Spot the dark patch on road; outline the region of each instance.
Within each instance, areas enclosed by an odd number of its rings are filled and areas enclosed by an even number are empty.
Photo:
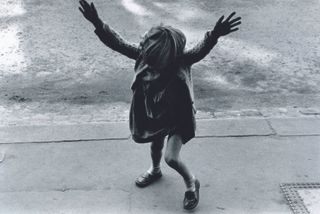
[[[18,103],[27,102],[31,102],[32,100],[33,99],[22,97],[24,96],[15,95],[13,96],[12,96],[8,99],[11,101],[20,102]]]

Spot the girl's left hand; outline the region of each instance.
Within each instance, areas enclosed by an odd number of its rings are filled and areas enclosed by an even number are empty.
[[[230,19],[237,13],[235,12],[234,12],[230,14],[225,21],[223,21],[224,17],[225,16],[220,17],[220,18],[217,22],[212,32],[215,36],[220,37],[220,36],[224,36],[230,33],[238,30],[240,28],[234,28],[237,26],[241,24],[241,17],[236,17],[238,18]]]

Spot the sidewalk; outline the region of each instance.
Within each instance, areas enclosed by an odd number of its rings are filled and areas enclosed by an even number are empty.
[[[148,168],[150,162],[148,145],[138,145],[132,142],[126,121],[118,123],[99,123],[83,125],[25,126],[0,127],[0,213],[107,213],[186,213],[182,208],[184,189],[183,181],[174,171],[163,163],[163,178],[157,183],[145,189],[139,189],[134,184],[134,178]],[[197,136],[183,148],[182,157],[201,181],[201,201],[195,213],[219,213],[236,214],[292,213],[279,187],[280,183],[320,182],[320,117],[285,118],[254,118],[198,120]]]

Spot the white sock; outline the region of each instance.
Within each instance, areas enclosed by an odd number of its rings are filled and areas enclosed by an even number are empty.
[[[147,171],[148,173],[152,174],[156,174],[160,172],[160,165],[155,167],[155,166],[152,165]]]
[[[191,179],[186,181],[185,179],[184,181],[188,192],[189,191],[194,191],[192,192],[196,191],[195,182],[196,178],[195,180],[195,176],[191,176],[193,177]]]

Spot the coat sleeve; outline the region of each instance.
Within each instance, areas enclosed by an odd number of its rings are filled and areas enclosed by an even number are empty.
[[[138,58],[139,54],[139,50],[137,46],[128,42],[124,39],[115,31],[109,26],[106,24],[102,24],[101,27],[95,29],[95,33],[104,44],[113,50],[118,52],[128,57],[129,58],[136,60]]]
[[[218,39],[215,35],[212,34],[212,31],[207,31],[204,38],[194,47],[190,49],[185,51],[182,57],[185,63],[191,65],[198,62],[204,58],[211,50],[217,43]]]

